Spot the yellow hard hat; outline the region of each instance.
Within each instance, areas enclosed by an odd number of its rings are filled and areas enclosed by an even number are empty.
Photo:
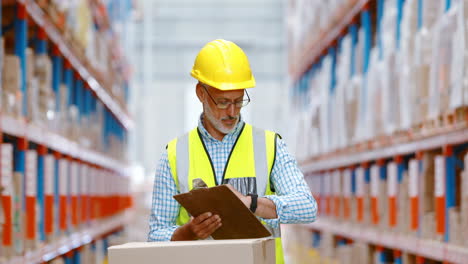
[[[255,80],[252,74],[247,57],[241,48],[232,42],[221,39],[217,39],[206,44],[197,55],[196,59],[191,72],[191,76],[203,83],[223,91],[251,88],[255,86]]]

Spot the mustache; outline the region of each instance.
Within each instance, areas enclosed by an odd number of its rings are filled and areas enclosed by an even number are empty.
[[[221,119],[222,121],[227,120],[236,120],[240,117],[238,116],[228,116],[224,117]]]

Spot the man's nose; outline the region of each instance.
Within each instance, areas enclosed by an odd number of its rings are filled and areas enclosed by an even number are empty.
[[[235,116],[236,114],[236,109],[235,104],[229,104],[228,108],[227,109],[227,114],[230,116]]]

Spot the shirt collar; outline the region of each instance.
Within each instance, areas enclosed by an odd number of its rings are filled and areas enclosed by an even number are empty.
[[[237,138],[244,125],[244,120],[243,122],[241,115],[239,121],[236,126],[230,133],[225,135],[222,141],[229,140],[227,139]],[[203,124],[203,118],[204,120],[203,113],[200,116],[198,124],[198,128],[203,138],[206,139],[213,141],[219,141],[213,137],[206,129]]]

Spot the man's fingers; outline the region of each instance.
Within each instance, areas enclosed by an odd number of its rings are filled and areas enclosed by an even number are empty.
[[[206,229],[210,234],[217,230],[221,225],[221,221],[220,219],[216,221],[211,223]]]
[[[197,225],[201,223],[213,215],[212,214],[211,212],[207,212],[205,213],[204,213],[196,217],[192,220],[193,224]]]
[[[193,224],[193,232],[195,233],[197,237],[203,239],[211,235],[215,230],[221,226],[221,218],[217,215],[215,215],[210,217],[201,223],[197,225]]]
[[[206,219],[202,222],[199,225],[200,229],[205,229],[213,223],[216,222],[220,222],[221,220],[219,216],[217,215],[213,215],[215,216],[212,216]]]
[[[216,230],[222,226],[221,222],[219,221],[217,221],[210,224],[210,225],[201,232],[200,238],[202,238],[203,239],[208,237],[213,234]]]

